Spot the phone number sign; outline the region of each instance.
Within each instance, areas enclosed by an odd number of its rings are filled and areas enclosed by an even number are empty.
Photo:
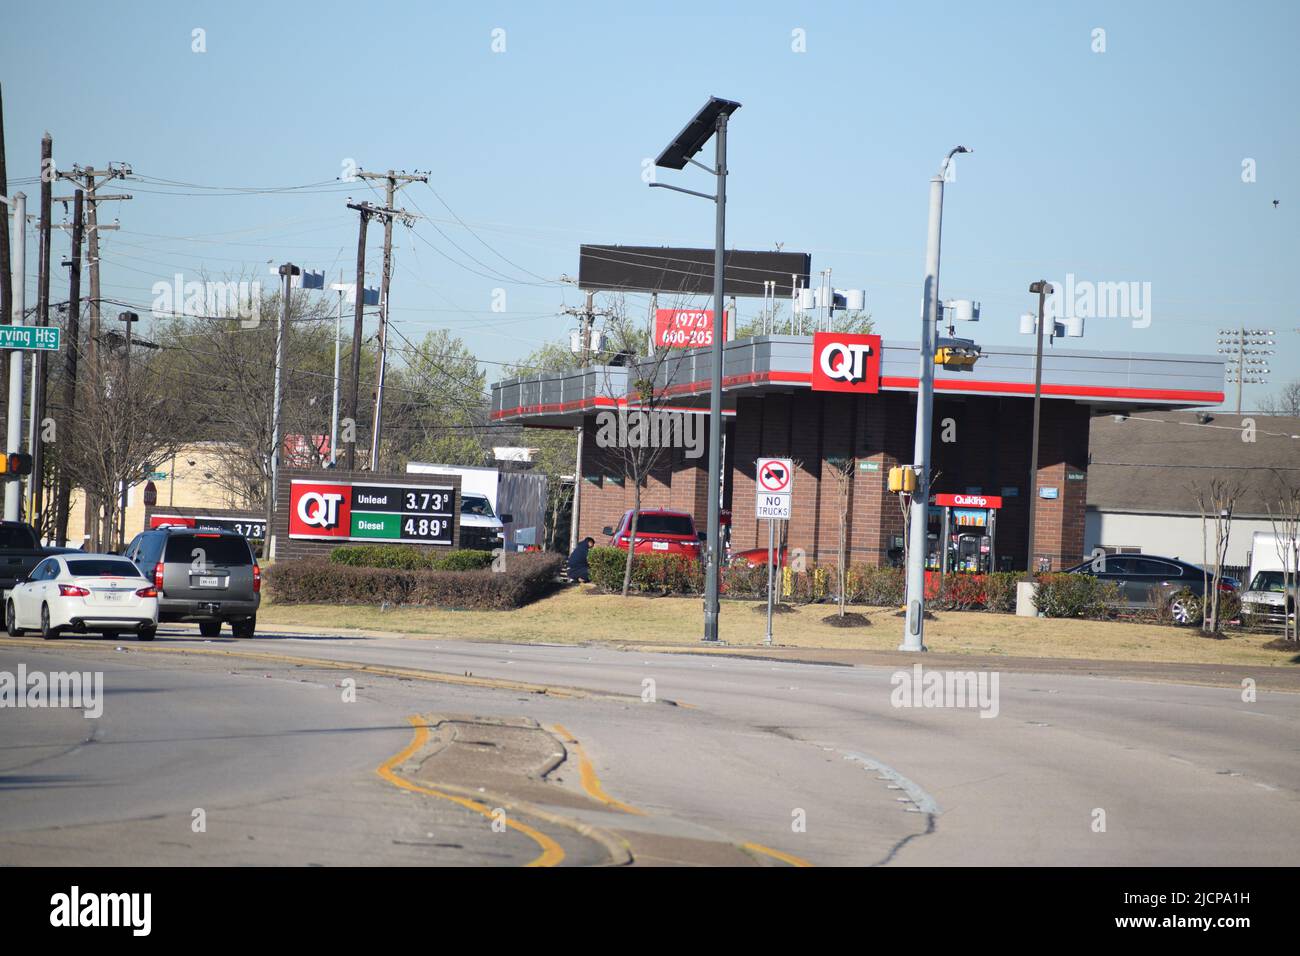
[[[713,343],[713,310],[656,309],[655,343],[658,347],[671,348],[698,348],[711,347]]]
[[[453,486],[323,482],[293,479],[290,486],[289,517],[289,537],[293,539],[396,542],[452,546],[456,497]]]

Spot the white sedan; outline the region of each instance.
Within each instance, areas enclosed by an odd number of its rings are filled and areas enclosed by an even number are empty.
[[[65,631],[96,632],[112,636],[130,630],[141,640],[154,640],[159,615],[158,592],[131,561],[117,555],[69,554],[47,558],[39,563],[27,577],[19,580],[9,592],[5,605],[6,630],[10,636],[19,636],[28,630],[38,630],[45,639],[54,639]]]

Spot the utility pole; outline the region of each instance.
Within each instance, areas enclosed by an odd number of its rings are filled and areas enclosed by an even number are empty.
[[[100,367],[98,345],[100,334],[100,261],[98,235],[101,229],[116,229],[115,225],[100,226],[98,222],[97,207],[99,201],[124,201],[133,198],[128,194],[100,195],[98,190],[104,183],[130,175],[132,171],[130,165],[109,163],[105,170],[74,165],[70,172],[58,172],[59,177],[84,186],[87,222],[84,228],[88,231],[88,257],[90,286],[87,347],[90,384],[95,388],[103,380]],[[85,530],[91,535],[90,546],[92,550],[98,551],[104,538],[111,534],[111,527],[101,528],[99,519],[100,503],[87,492]]]
[[[44,498],[44,458],[41,431],[46,409],[46,381],[48,357],[46,352],[42,351],[34,356],[33,377],[33,412],[29,426],[30,444],[33,464],[29,488],[29,513],[33,526],[40,532],[43,526]],[[41,140],[41,180],[38,261],[38,325],[49,326],[51,235],[52,175],[53,171],[52,138],[47,131]]]
[[[393,218],[400,215],[409,226],[414,220],[410,213],[393,208],[395,195],[399,189],[412,182],[428,182],[428,176],[423,174],[400,174],[390,169],[384,175],[359,170],[356,175],[362,179],[385,180],[385,207],[380,214],[384,217],[384,246],[380,301],[380,313],[377,343],[378,353],[378,363],[371,445],[371,471],[379,470],[382,429],[383,396],[386,370],[386,340],[389,317],[389,292],[390,288],[392,255],[391,247]]]
[[[10,324],[12,315],[12,296],[9,222],[7,213],[0,220],[0,323]],[[3,109],[3,91],[0,85],[0,199],[7,203],[6,197],[8,192],[4,132]],[[0,394],[8,394],[9,371],[8,363],[0,361]]]
[[[74,215],[72,231],[72,253],[68,264],[70,273],[63,405],[61,426],[65,431],[70,428],[75,415],[77,370],[79,356],[81,261],[84,221],[84,192],[78,188],[74,195]],[[56,518],[56,541],[61,546],[66,546],[68,525],[70,516],[71,478],[65,463],[61,463],[57,485]]]
[[[25,310],[26,195],[19,191],[7,200],[12,215],[15,237],[11,267],[7,282],[14,291],[10,324],[21,325]],[[22,350],[15,348],[10,350],[7,419],[6,452],[21,452],[21,440],[23,405],[23,375],[24,363]],[[4,517],[7,522],[20,520],[22,492],[21,480],[5,481],[4,498]]]
[[[585,306],[581,310],[570,308],[562,309],[562,314],[577,316],[582,324],[580,335],[580,366],[586,368],[589,364],[591,353],[593,324],[595,316],[609,317],[612,313],[606,310],[597,312],[594,307],[594,292],[589,291],[585,293]],[[571,508],[570,553],[577,547],[578,539],[581,489],[582,455],[584,431],[580,424],[576,429],[577,446],[574,479],[574,492]]]
[[[122,390],[119,401],[123,403],[123,407],[129,408],[131,400],[130,385],[130,368],[133,339],[132,331],[134,323],[139,322],[139,314],[128,311],[119,313],[118,319],[126,324]],[[118,534],[120,547],[125,548],[126,542],[125,516],[128,504],[129,480],[123,480],[120,492],[120,503],[118,519]],[[118,463],[123,466],[130,463]]]
[[[367,203],[348,203],[348,207],[359,212],[360,220],[356,267],[356,296],[354,310],[354,321],[348,413],[351,438],[347,445],[346,467],[349,472],[356,470],[356,422],[363,330],[364,279],[367,227],[372,207]]]
[[[1032,584],[1035,579],[1035,531],[1040,430],[1043,350],[1043,341],[1046,322],[1045,307],[1046,296],[1054,290],[1052,284],[1045,280],[1039,280],[1029,285],[1029,291],[1039,297],[1036,334],[1034,401],[1033,405],[1030,472],[1028,485],[1027,550],[1027,563],[1023,583]],[[946,538],[943,546],[946,554]]]

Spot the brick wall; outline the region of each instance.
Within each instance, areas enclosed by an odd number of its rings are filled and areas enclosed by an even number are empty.
[[[758,457],[792,457],[795,461],[793,512],[786,528],[786,543],[820,561],[834,561],[838,548],[838,510],[830,460],[852,455],[857,462],[850,486],[849,550],[851,563],[883,564],[903,524],[898,498],[886,490],[889,467],[913,462],[915,395],[896,391],[864,396],[796,391],[739,397],[726,448],[731,494],[733,550],[766,546],[767,528],[755,518],[755,462]],[[938,472],[934,492],[977,492],[1003,496],[1005,506],[997,513],[996,553],[1010,557],[1014,568],[1023,568],[1027,557],[1028,476],[1032,402],[1018,398],[940,395],[936,396],[932,458]],[[1088,409],[1071,402],[1045,400],[1042,404],[1040,463],[1037,487],[1058,487],[1059,499],[1038,499],[1036,551],[1051,558],[1054,569],[1066,566],[1081,557],[1087,480],[1068,480],[1068,474],[1087,474]],[[602,527],[615,525],[633,502],[630,480],[619,484],[613,479],[624,471],[621,452],[596,447],[594,418],[584,430],[583,476],[601,476],[598,484],[583,480],[579,530],[603,543]],[[665,458],[643,487],[643,507],[666,507],[690,511],[702,529],[707,511],[707,456],[689,460],[678,449]]]

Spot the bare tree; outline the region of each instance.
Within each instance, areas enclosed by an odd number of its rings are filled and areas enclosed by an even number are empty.
[[[848,528],[851,509],[852,487],[856,459],[852,456],[827,460],[827,469],[834,482],[834,490],[838,521],[838,564],[837,568],[838,588],[838,613],[841,618],[845,613],[847,587],[848,583]]]
[[[1277,396],[1269,396],[1260,402],[1261,410],[1272,415],[1300,417],[1300,378],[1285,385]]]
[[[1235,506],[1243,491],[1243,483],[1232,479],[1214,478],[1203,484],[1193,483],[1191,491],[1202,518],[1203,543],[1203,580],[1205,589],[1202,599],[1201,629],[1205,633],[1215,634],[1223,630],[1220,618],[1221,584]],[[1214,549],[1212,571],[1209,559],[1209,533],[1212,526],[1214,537]]]
[[[1297,612],[1297,592],[1300,588],[1300,489],[1285,484],[1275,511],[1272,505],[1266,506],[1274,535],[1274,544],[1283,568],[1283,638],[1290,641],[1300,641],[1300,616]]]

